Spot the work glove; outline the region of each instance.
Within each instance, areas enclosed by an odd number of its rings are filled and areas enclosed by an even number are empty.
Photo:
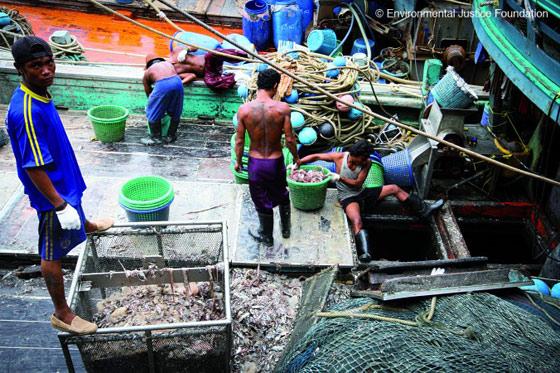
[[[430,275],[441,275],[445,273],[445,269],[443,268],[433,268]]]
[[[79,215],[76,209],[69,204],[68,203],[64,209],[56,212],[59,221],[62,229],[67,230],[77,230],[81,228],[81,220]]]
[[[336,182],[340,180],[340,178],[341,178],[339,174],[332,172],[330,173],[331,179],[332,182]]]

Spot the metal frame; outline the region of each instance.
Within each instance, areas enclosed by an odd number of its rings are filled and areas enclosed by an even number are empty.
[[[78,338],[115,333],[144,332],[148,350],[148,358],[150,366],[150,371],[154,371],[153,349],[150,342],[154,339],[151,332],[157,330],[185,329],[207,327],[224,327],[226,331],[226,352],[227,358],[224,366],[226,373],[230,371],[231,348],[232,338],[232,318],[230,306],[229,250],[227,225],[225,221],[186,221],[164,222],[144,222],[120,224],[116,224],[107,231],[96,233],[96,236],[110,235],[114,234],[114,230],[120,228],[146,228],[176,226],[204,226],[217,225],[221,226],[222,238],[222,254],[223,262],[216,263],[216,268],[221,267],[223,270],[224,292],[224,308],[225,316],[222,320],[159,324],[155,325],[103,328],[98,329],[96,333],[91,335],[80,336],[62,332],[57,334],[65,359],[69,373],[76,372],[68,346],[75,343],[74,340]],[[78,288],[84,276],[99,283],[92,283],[101,289],[109,286],[104,282],[106,278],[103,274],[95,273],[83,275],[82,271],[88,254],[87,244],[80,254],[76,266],[76,271],[69,290],[68,303],[73,310],[77,301],[75,295],[82,289]],[[190,268],[191,272],[203,275],[198,271],[202,268]],[[123,273],[117,273],[119,279]],[[177,271],[173,271],[174,279]],[[204,269],[208,275],[208,270]]]

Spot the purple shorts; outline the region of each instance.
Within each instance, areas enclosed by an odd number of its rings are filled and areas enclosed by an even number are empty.
[[[249,157],[248,167],[249,181],[249,186],[251,197],[255,205],[257,212],[265,214],[272,214],[272,209],[279,205],[285,205],[289,204],[289,194],[287,189],[286,174],[286,170],[283,157],[272,159],[262,159]]]

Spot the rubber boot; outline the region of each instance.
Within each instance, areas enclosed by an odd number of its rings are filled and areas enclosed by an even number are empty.
[[[149,137],[143,138],[140,141],[142,144],[151,146],[152,145],[157,145],[162,143],[161,134],[161,121],[158,121],[154,122],[149,122],[149,126],[151,134]]]
[[[410,194],[408,200],[404,201],[417,215],[423,219],[427,218],[442,207],[444,204],[444,200],[440,199],[430,204],[426,202],[416,194]]]
[[[260,221],[260,226],[255,233],[250,227],[249,231],[249,235],[254,238],[257,242],[262,243],[268,247],[273,247],[273,214],[268,214],[258,213],[259,223]]]
[[[179,117],[178,119],[171,119],[169,128],[167,134],[168,135],[164,137],[163,141],[168,144],[173,142],[176,141],[177,137],[176,133],[180,122],[180,121]]]
[[[372,260],[371,256],[369,252],[369,242],[368,235],[367,231],[362,229],[355,236],[356,249],[358,258],[361,262],[369,262]]]
[[[290,204],[286,204],[288,205],[280,205],[279,208],[280,215],[281,221],[281,229],[283,238],[289,238],[291,234],[291,211]]]

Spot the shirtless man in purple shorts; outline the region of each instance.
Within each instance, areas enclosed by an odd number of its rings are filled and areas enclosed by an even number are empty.
[[[293,155],[295,163],[298,167],[300,162],[297,152],[295,136],[293,132],[290,120],[290,107],[286,103],[273,100],[280,80],[280,74],[274,70],[268,69],[258,74],[257,85],[257,95],[255,100],[241,106],[238,112],[238,123],[235,149],[236,153],[235,169],[240,172],[244,146],[245,130],[247,130],[251,141],[248,164],[249,182],[250,193],[259,217],[260,227],[256,233],[249,229],[249,234],[256,240],[268,247],[273,246],[273,208],[279,205],[281,221],[282,233],[284,238],[290,237],[290,203],[286,180],[286,170],[283,157],[281,139],[285,134],[285,144]]]

